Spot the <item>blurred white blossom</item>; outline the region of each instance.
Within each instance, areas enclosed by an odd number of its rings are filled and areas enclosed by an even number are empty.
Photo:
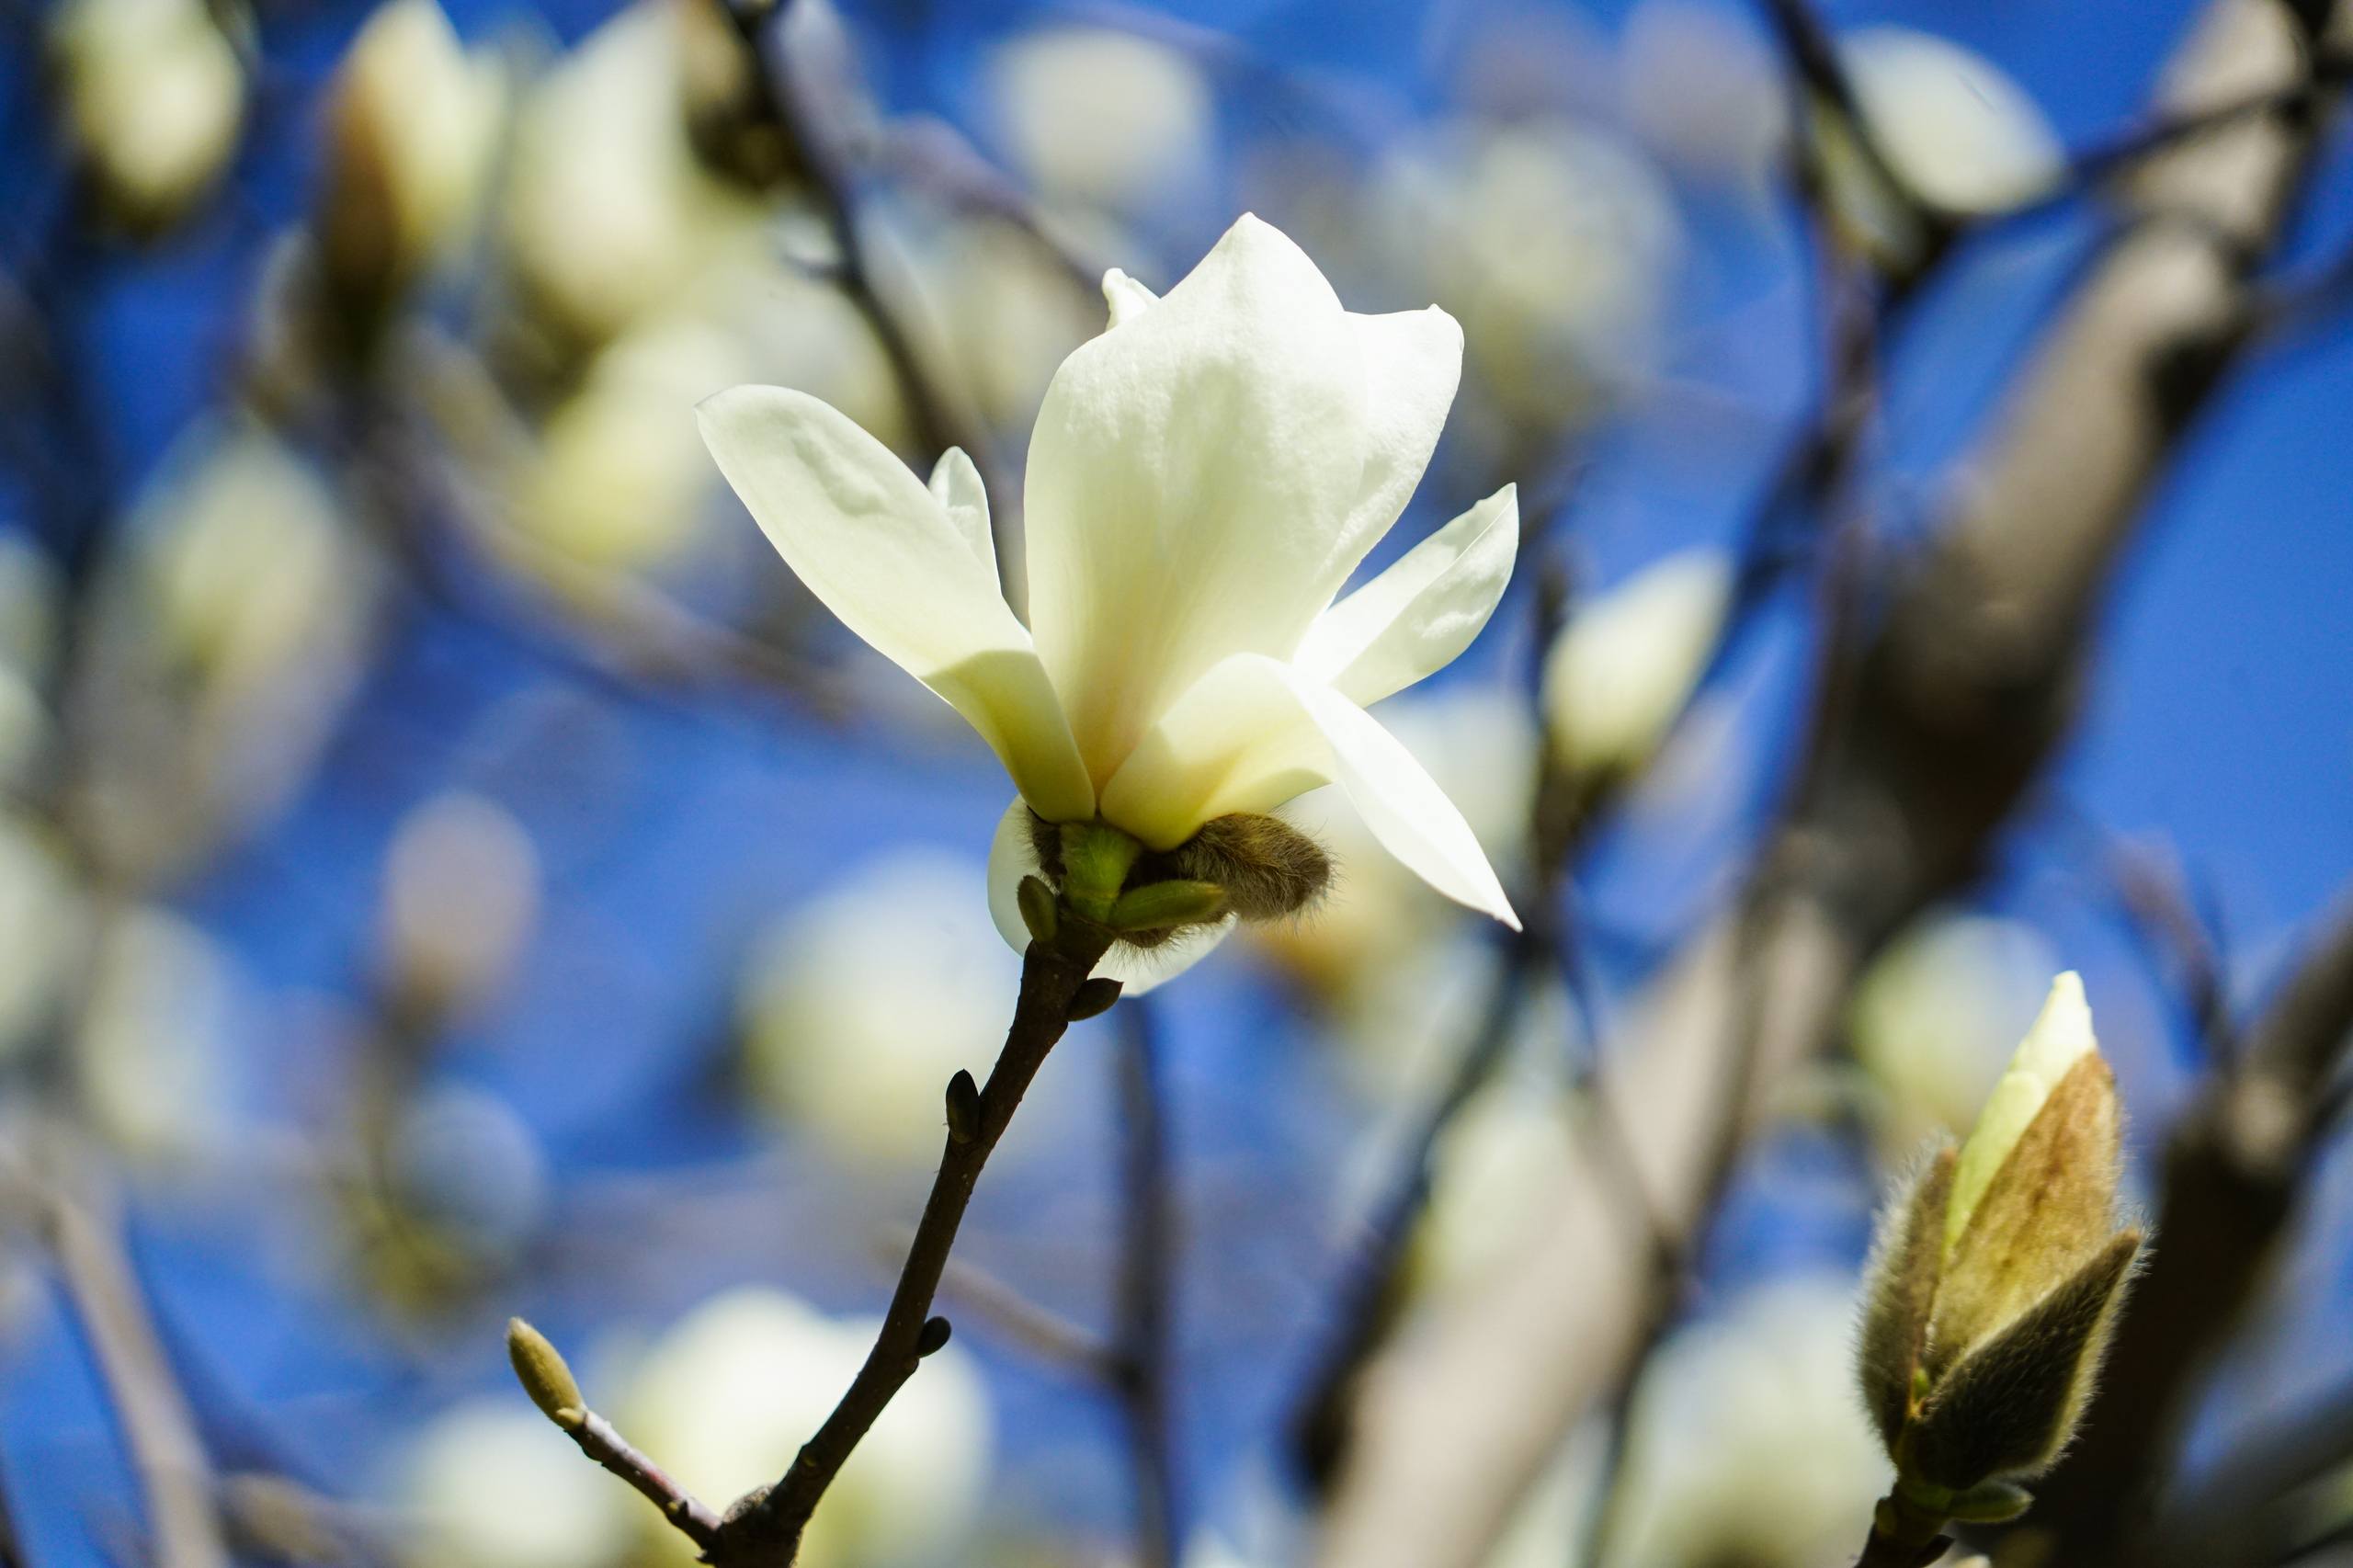
[[[1646,145],[1684,172],[1741,189],[1762,190],[1786,142],[1789,89],[1779,62],[1747,12],[1722,0],[1644,0],[1627,17],[1620,68],[1623,96],[1630,119]]]
[[[690,1491],[721,1508],[752,1488],[777,1480],[847,1387],[871,1346],[878,1324],[870,1319],[828,1317],[785,1292],[747,1286],[708,1300],[666,1331],[647,1351],[613,1411],[615,1423]],[[985,1497],[993,1437],[988,1393],[969,1354],[954,1342],[929,1357],[890,1403],[844,1466],[809,1527],[797,1561],[803,1568],[904,1568],[961,1561]],[[641,1510],[642,1545],[649,1562],[685,1565],[696,1561],[693,1547],[650,1509]]]
[[[643,319],[606,346],[590,361],[576,391],[554,408],[541,431],[540,444],[517,499],[516,521],[534,537],[585,567],[630,571],[658,563],[681,552],[701,530],[704,499],[715,487],[690,413],[696,402],[741,378],[745,366],[739,344],[716,324],[692,317],[668,315]]]
[[[438,1415],[419,1432],[406,1457],[397,1492],[413,1526],[401,1537],[401,1560],[406,1568],[601,1568],[620,1562],[631,1538],[634,1515],[647,1506],[551,1430],[546,1419],[513,1392],[461,1403]]]
[[[960,1067],[983,1079],[1000,1044],[1018,989],[1018,963],[1006,949],[986,913],[984,871],[979,862],[931,848],[897,849],[858,869],[848,880],[787,915],[757,943],[746,968],[741,1004],[745,1066],[760,1101],[813,1132],[839,1153],[916,1165],[936,1159],[940,1145],[943,1088]]]
[[[1552,1199],[1573,1175],[1571,1105],[1559,1083],[1530,1082],[1530,1075],[1506,1074],[1477,1093],[1449,1122],[1434,1152],[1430,1198],[1415,1234],[1415,1278],[1422,1290],[1438,1295],[1483,1277],[1535,1234]]]
[[[1972,1125],[2015,1047],[2040,1009],[2050,976],[2059,966],[2049,945],[2034,929],[2016,920],[1938,909],[1918,918],[1884,949],[1857,983],[1847,1023],[1855,1057],[1882,1097],[1883,1144],[1890,1151],[1906,1155],[1937,1131],[1963,1132]]]
[[[83,894],[51,837],[30,820],[15,812],[0,812],[0,1062],[29,1047],[61,1005],[83,942],[85,911]]]
[[[351,287],[381,293],[425,271],[469,230],[495,151],[506,101],[506,81],[495,60],[469,58],[437,0],[386,0],[368,18],[340,65],[329,91],[322,236],[329,269]]]
[[[904,411],[896,379],[866,322],[838,290],[803,276],[780,261],[746,256],[702,273],[686,299],[640,314],[589,357],[568,392],[553,406],[513,481],[511,520],[536,549],[517,556],[517,568],[538,572],[583,608],[593,608],[613,573],[654,572],[688,558],[709,540],[710,506],[722,487],[694,422],[693,406],[707,397],[750,376],[789,377],[825,396],[887,441],[904,440]]]
[[[529,833],[504,806],[479,795],[454,790],[431,797],[408,812],[398,824],[386,858],[381,923],[385,971],[394,993],[423,1001],[437,1011],[462,1008],[479,1000],[505,978],[536,924],[540,889],[539,855]]]
[[[1558,761],[1572,773],[1596,777],[1636,771],[1650,760],[1686,706],[1712,653],[1731,600],[1734,574],[1731,560],[1720,551],[1692,549],[1657,561],[1575,608],[1545,657],[1542,695]]]
[[[1102,312],[1100,296],[1075,286],[1068,271],[1043,250],[1035,239],[1000,222],[962,220],[923,225],[915,249],[925,259],[928,291],[937,297],[938,324],[977,410],[992,427],[1016,435],[1029,429],[1055,370],[1072,350],[1100,329]]]
[[[2054,134],[2033,99],[1989,61],[1943,38],[1904,28],[1874,26],[1843,35],[1839,47],[1868,123],[1897,172],[1916,194],[1950,211],[1992,211],[2032,198],[2049,189],[2063,171],[2063,153]]]
[[[1506,121],[1458,120],[1391,150],[1371,177],[1373,219],[1391,267],[1401,267],[1461,316],[1467,347],[1466,390],[1492,405],[1512,426],[1550,431],[1589,406],[1608,384],[1648,364],[1682,245],[1682,224],[1663,177],[1638,150],[1607,132],[1562,117]]]
[[[546,1210],[549,1193],[545,1153],[536,1135],[506,1100],[461,1084],[437,1085],[402,1106],[387,1146],[385,1176],[405,1221],[430,1225],[435,1241],[475,1262],[507,1258],[534,1233]]]
[[[1854,1293],[1849,1280],[1822,1278],[1787,1279],[1755,1289],[1724,1309],[1678,1330],[1646,1369],[1634,1403],[1608,1560],[1653,1568],[1709,1568],[1733,1562],[1753,1568],[1817,1568],[1849,1559],[1892,1476],[1852,1388]]]
[[[1133,215],[1199,199],[1210,176],[1215,104],[1201,69],[1184,51],[1156,40],[1106,28],[1074,26],[1045,28],[1023,34],[995,51],[986,68],[993,109],[1017,166],[1049,204],[1080,204]]]
[[[106,917],[98,933],[73,1047],[75,1075],[92,1119],[117,1147],[138,1157],[166,1158],[219,1149],[229,1131],[236,1108],[233,1074],[240,1028],[250,1014],[241,978],[221,945],[191,922],[160,906],[144,904]]]
[[[766,207],[754,193],[718,177],[699,160],[689,133],[686,97],[689,17],[672,0],[638,0],[597,28],[529,91],[519,111],[505,210],[508,255],[530,301],[579,337],[593,342],[610,335],[649,307],[671,301],[704,268],[756,251],[762,242]]]
[[[374,557],[347,528],[324,478],[262,426],[237,421],[200,426],[179,443],[142,494],[126,530],[129,544],[105,586],[96,640],[78,698],[93,726],[94,762],[82,801],[102,852],[119,874],[145,879],[180,864],[220,834],[271,810],[308,768],[360,669],[379,586]]]
[[[66,0],[51,16],[50,41],[63,89],[63,107],[75,151],[115,213],[135,227],[149,230],[166,227],[209,191],[234,152],[244,112],[245,81],[235,53],[203,0]]]

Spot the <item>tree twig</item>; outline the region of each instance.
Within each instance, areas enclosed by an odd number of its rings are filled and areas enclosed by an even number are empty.
[[[582,1410],[578,1424],[564,1428],[586,1457],[636,1490],[661,1511],[665,1518],[707,1553],[719,1542],[722,1525],[722,1517],[678,1484],[654,1462],[623,1437],[606,1417],[591,1410]]]
[[[1068,1025],[1072,1005],[1102,950],[1064,952],[1036,942],[1025,953],[1020,994],[1005,1045],[983,1086],[961,1104],[960,1094],[972,1091],[970,1075],[961,1074],[950,1092],[949,1128],[938,1171],[875,1344],[837,1405],[776,1484],[738,1503],[705,1551],[715,1568],[780,1568],[790,1562],[811,1516],[852,1451],[927,1352],[944,1342],[946,1323],[931,1316],[932,1304],[975,1183],[1031,1082]]]
[[[230,1562],[214,1504],[211,1467],[191,1412],[150,1315],[134,1270],[109,1222],[100,1216],[88,1194],[68,1194],[51,1181],[33,1176],[31,1193],[66,1296],[104,1388],[108,1405],[144,1499],[146,1521],[157,1568],[229,1568]]]

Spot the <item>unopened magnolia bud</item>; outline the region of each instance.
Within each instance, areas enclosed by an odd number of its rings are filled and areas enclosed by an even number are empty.
[[[1706,668],[1731,600],[1734,574],[1730,560],[1720,551],[1692,551],[1668,556],[1574,612],[1547,654],[1543,675],[1543,700],[1555,754],[1562,767],[1578,776],[1608,776],[1641,768],[1664,741]]]
[[[1020,915],[1032,941],[1050,944],[1054,940],[1059,926],[1056,896],[1051,888],[1041,877],[1027,876],[1018,884],[1017,894]]]
[[[1095,977],[1082,983],[1075,994],[1067,1012],[1069,1021],[1075,1022],[1097,1017],[1109,1010],[1120,999],[1123,987],[1120,981],[1107,977]]]
[[[517,1317],[509,1319],[506,1337],[510,1362],[525,1392],[544,1415],[567,1431],[579,1426],[584,1418],[585,1403],[567,1363],[551,1342],[524,1320]]]
[[[339,299],[381,306],[443,253],[471,220],[495,142],[506,93],[494,65],[470,61],[436,0],[391,0],[372,13],[347,53],[330,90],[326,156],[317,223],[323,259]]]
[[[949,1081],[945,1096],[947,1120],[949,1138],[959,1143],[969,1142],[978,1132],[981,1113],[980,1092],[970,1071],[959,1069]]]
[[[932,1316],[926,1320],[919,1332],[915,1346],[915,1354],[920,1358],[927,1358],[946,1346],[952,1335],[952,1325],[945,1316]]]
[[[1313,903],[1327,889],[1331,875],[1331,858],[1314,839],[1280,818],[1256,813],[1234,813],[1211,820],[1170,857],[1180,877],[1222,887],[1230,911],[1244,920],[1269,920],[1296,914]]]
[[[1948,1145],[1911,1174],[1880,1221],[1866,1271],[1859,1368],[1865,1405],[1892,1453],[1910,1418],[1941,1265],[1943,1216],[1951,1185],[1956,1153]]]
[[[2027,1505],[2015,1483],[2041,1473],[2067,1446],[2079,1422],[2143,1236],[2116,1221],[2120,1117],[2111,1076],[2098,1052],[2078,977],[2063,974],[1963,1147],[1939,1151],[1882,1219],[1870,1264],[1859,1359],[1863,1395],[1899,1471],[1899,1491],[1915,1513],[1984,1523],[2014,1516]]]
[[[2131,1229],[2116,1234],[2061,1286],[1934,1379],[1933,1389],[1907,1436],[1906,1468],[1934,1484],[1965,1492],[2004,1476],[2030,1477],[2047,1470],[2072,1439],[2089,1395],[2117,1304],[2140,1249],[2142,1233]]]
[[[210,188],[234,150],[244,113],[244,80],[234,51],[201,0],[70,0],[53,14],[51,42],[73,145],[111,216],[144,235],[170,227]]]

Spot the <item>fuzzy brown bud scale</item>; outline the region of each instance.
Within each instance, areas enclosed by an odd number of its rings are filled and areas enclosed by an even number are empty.
[[[1332,869],[1329,855],[1313,838],[1278,817],[1237,812],[1211,820],[1183,844],[1166,852],[1139,849],[1107,898],[1101,887],[1081,891],[1088,868],[1074,863],[1074,842],[1093,847],[1087,837],[1114,832],[1097,824],[1053,824],[1031,814],[1030,845],[1047,883],[1076,912],[1112,931],[1119,942],[1139,949],[1154,949],[1231,916],[1246,921],[1280,920],[1310,907],[1328,888]],[[1030,915],[1031,899],[1025,883],[1022,908],[1035,937],[1040,922]]]
[[[2031,1501],[2023,1486],[2054,1464],[2078,1427],[2141,1249],[2143,1233],[2118,1221],[2120,1115],[2111,1073],[2097,1052],[2074,977],[2066,977],[1965,1147],[1942,1146],[1905,1178],[1881,1221],[1867,1274],[1858,1365],[1865,1404],[1898,1471],[1896,1496],[1912,1516],[1986,1523],[2017,1517]]]

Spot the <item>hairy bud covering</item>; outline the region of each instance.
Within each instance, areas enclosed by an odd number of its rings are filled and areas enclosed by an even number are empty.
[[[1898,1494],[1940,1517],[1985,1521],[2015,1517],[2030,1500],[2018,1483],[2038,1476],[2057,1460],[2078,1426],[2144,1236],[2117,1221],[2120,1117],[2111,1073],[2098,1053],[2078,978],[2061,975],[2044,1009],[1961,1148],[1940,1148],[1910,1178],[1881,1218],[1869,1269],[1858,1361],[1864,1400],[1898,1469]]]

